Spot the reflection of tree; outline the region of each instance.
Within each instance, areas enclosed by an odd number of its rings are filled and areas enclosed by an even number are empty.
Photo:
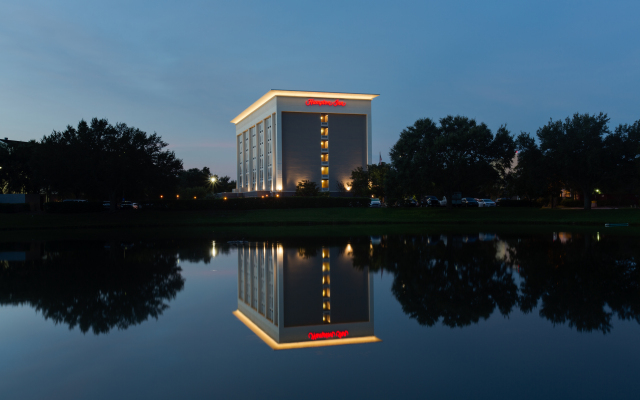
[[[555,323],[566,323],[580,331],[588,331],[597,330],[606,333],[612,329],[611,320],[613,315],[617,315],[620,319],[633,319],[640,323],[640,277],[637,264],[640,255],[634,241],[629,238],[616,237],[612,240],[606,237],[601,241],[593,240],[590,235],[574,235],[573,239],[565,242],[529,238],[512,244],[510,257],[520,266],[520,273],[523,278],[520,300],[521,308],[524,312],[530,312],[539,304],[540,315]]]
[[[573,235],[573,239],[564,243],[539,236],[506,238],[507,253],[500,252],[495,241],[485,242],[477,240],[477,236],[442,235],[438,236],[385,236],[378,246],[352,241],[354,267],[369,266],[372,271],[383,269],[394,274],[392,290],[406,313],[423,325],[432,326],[440,320],[447,326],[464,326],[489,317],[496,308],[504,315],[508,315],[515,305],[527,314],[538,307],[540,316],[554,323],[566,323],[580,331],[598,330],[605,333],[611,330],[613,316],[624,319],[640,321],[640,272],[636,264],[640,257],[640,250],[632,238],[603,238],[599,241],[589,235]],[[515,285],[509,266],[518,267],[521,279],[520,288]]]
[[[449,236],[447,241],[440,241],[429,246],[429,238],[415,237],[398,237],[388,238],[380,245],[368,249],[373,265],[385,264],[385,269],[392,271],[395,275],[392,291],[402,305],[404,311],[423,325],[432,326],[440,320],[447,326],[458,327],[478,322],[480,318],[487,319],[497,306],[502,314],[507,315],[518,301],[517,288],[507,267],[496,258],[495,246],[493,242],[476,242],[462,246],[462,237]],[[366,260],[362,248],[354,249],[356,263]]]
[[[123,246],[118,243],[109,245],[74,244],[73,249],[49,246],[42,260],[27,262],[9,262],[8,267],[0,271],[0,305],[31,305],[47,319],[51,318],[54,322],[68,324],[70,329],[78,326],[83,333],[92,330],[95,334],[106,333],[115,328],[124,329],[142,322],[152,317],[157,319],[168,307],[167,301],[175,298],[184,285],[175,253],[142,246]]]

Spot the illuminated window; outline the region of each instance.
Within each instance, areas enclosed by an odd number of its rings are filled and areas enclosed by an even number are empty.
[[[321,129],[321,135],[325,136],[328,135],[328,128],[324,127],[322,128]]]
[[[321,270],[326,271],[330,271],[330,263],[328,262],[323,262],[322,267],[323,269]]]
[[[321,148],[324,149],[328,149],[328,140],[325,140],[321,141]]]
[[[329,249],[322,249],[322,257],[325,258],[329,258]]]
[[[327,301],[323,303],[323,309],[326,310],[330,310],[330,301]]]
[[[329,160],[329,155],[325,153],[326,154],[321,154],[321,162],[328,162]]]
[[[328,287],[327,289],[323,289],[322,294],[323,292],[323,297],[326,298],[330,298],[330,290]]]
[[[328,123],[328,114],[321,114],[320,119],[321,119],[321,123]]]
[[[329,187],[329,180],[325,179],[321,180],[321,185],[322,189],[328,189]]]
[[[321,167],[321,174],[324,175],[328,175],[329,173],[329,168],[327,167]]]

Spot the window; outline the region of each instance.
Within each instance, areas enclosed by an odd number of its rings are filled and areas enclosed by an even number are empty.
[[[329,160],[329,155],[325,153],[326,154],[321,154],[321,162],[328,162]]]
[[[324,175],[328,175],[329,173],[329,168],[327,167],[321,167],[321,174]]]
[[[321,148],[324,149],[328,149],[328,140],[325,140],[321,141]]]
[[[320,119],[321,119],[321,123],[328,123],[328,114],[321,114]]]
[[[321,128],[321,135],[324,136],[328,135],[328,128]]]
[[[328,189],[329,187],[329,180],[325,179],[324,178],[321,182],[321,185],[322,189]]]

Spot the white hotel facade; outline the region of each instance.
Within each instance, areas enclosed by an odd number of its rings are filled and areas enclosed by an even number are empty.
[[[236,127],[237,187],[235,191],[249,196],[276,192],[285,195],[294,193],[299,182],[305,180],[316,182],[324,192],[338,192],[339,185],[350,182],[351,171],[358,167],[366,168],[372,161],[372,133],[371,100],[379,95],[367,94],[271,90],[231,121]]]

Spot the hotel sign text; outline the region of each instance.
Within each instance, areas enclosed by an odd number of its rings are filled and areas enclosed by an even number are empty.
[[[342,106],[342,107],[346,106],[346,103],[337,99],[335,101],[321,100],[312,99],[308,99],[305,104],[308,106],[318,105],[319,106],[327,105],[330,106]]]
[[[322,332],[318,333],[314,333],[310,332],[307,337],[311,340],[324,339],[334,339],[336,338],[340,339],[349,335],[349,333],[346,329],[345,331]]]

